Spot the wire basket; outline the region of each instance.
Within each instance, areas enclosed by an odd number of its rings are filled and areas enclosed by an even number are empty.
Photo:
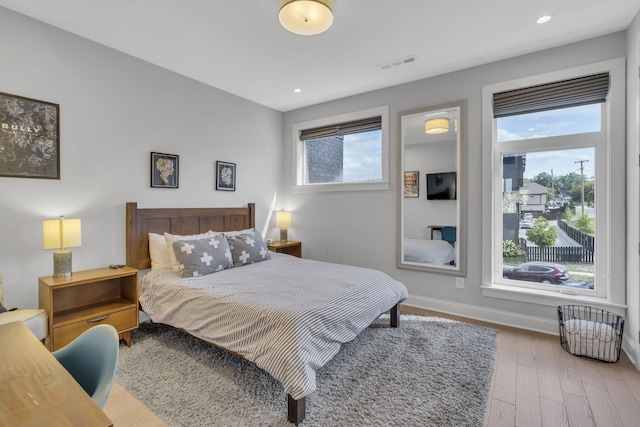
[[[563,349],[574,355],[610,363],[619,361],[625,320],[621,316],[599,309],[586,306],[570,305],[557,307],[559,326],[560,343]]]

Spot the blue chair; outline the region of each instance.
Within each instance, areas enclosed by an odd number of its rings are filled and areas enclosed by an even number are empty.
[[[446,226],[441,229],[441,239],[446,241],[452,245],[453,246],[455,246],[456,238],[456,227],[450,226]]]
[[[104,408],[109,396],[113,383],[119,351],[119,336],[117,331],[112,325],[100,324],[84,332],[73,341],[64,347],[52,353],[52,354],[101,408]]]

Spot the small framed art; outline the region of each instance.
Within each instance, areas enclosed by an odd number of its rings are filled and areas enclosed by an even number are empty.
[[[0,177],[11,177],[51,179],[60,179],[59,132],[59,104],[51,103],[0,92]]]
[[[229,191],[235,191],[236,185],[236,164],[222,161],[216,161],[216,190]]]
[[[178,188],[179,180],[179,155],[151,152],[151,187],[164,188]]]
[[[417,198],[419,195],[419,171],[404,171],[404,198]]]

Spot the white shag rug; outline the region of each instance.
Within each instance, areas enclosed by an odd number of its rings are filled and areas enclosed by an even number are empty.
[[[482,427],[495,359],[497,330],[435,317],[402,315],[399,328],[388,328],[388,316],[382,316],[339,352],[331,361],[317,372],[317,390],[306,398],[306,417],[300,427],[355,426],[379,426]],[[292,427],[287,420],[286,396],[279,382],[253,364],[199,340],[177,329],[165,325],[146,322],[132,333],[133,347],[121,345],[116,377],[116,381],[172,427],[219,426]]]

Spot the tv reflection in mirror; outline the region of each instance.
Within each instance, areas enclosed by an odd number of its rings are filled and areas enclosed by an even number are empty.
[[[456,172],[447,172],[445,173],[432,173],[426,174],[426,184],[427,200],[456,200]]]

